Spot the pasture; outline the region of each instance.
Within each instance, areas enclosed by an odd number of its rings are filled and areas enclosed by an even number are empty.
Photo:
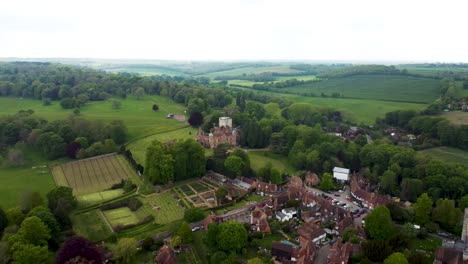
[[[319,97],[323,93],[329,97],[334,93],[340,93],[342,97],[349,98],[391,101],[425,103],[429,103],[435,100],[440,94],[440,81],[434,79],[392,75],[358,75],[354,76],[325,80],[287,88],[275,89],[278,92],[285,91],[300,94],[314,94]]]
[[[26,192],[39,192],[45,201],[46,193],[55,187],[54,180],[50,171],[49,168],[41,166],[33,167],[25,166],[23,167],[18,167],[2,168],[0,171],[0,207],[6,210],[7,209],[13,207],[18,206],[22,194]]]
[[[112,185],[117,184],[135,174],[135,173],[130,167],[125,159],[120,158],[116,155],[104,155],[91,158],[65,163],[55,167],[52,170],[56,184],[60,186],[67,186],[73,188],[74,195],[79,195],[93,193],[109,189]]]
[[[286,157],[266,151],[248,151],[247,153],[250,159],[251,166],[253,170],[257,172],[269,162],[273,165],[273,168],[276,168],[280,173],[285,172],[291,174],[295,173],[295,169],[289,165]]]
[[[198,129],[193,128],[189,126],[179,128],[167,132],[163,132],[155,134],[145,137],[139,139],[132,142],[127,145],[127,149],[131,151],[134,158],[136,162],[145,166],[145,160],[146,148],[150,145],[152,141],[157,140],[164,142],[172,140],[181,139],[185,139],[190,138],[194,139]]]
[[[185,127],[186,124],[175,119],[168,119],[167,114],[171,113],[184,115],[185,106],[174,102],[168,97],[152,95],[153,96],[146,96],[139,101],[131,95],[122,101],[120,109],[113,109],[110,101],[100,101],[90,102],[80,108],[80,117],[90,120],[101,120],[106,121],[119,120],[123,120],[128,129],[129,140],[148,135],[165,132],[173,129]],[[33,109],[36,115],[43,117],[49,120],[66,119],[73,113],[73,109],[63,109],[58,101],[53,101],[51,106],[44,106],[40,100],[15,98],[11,97],[0,97],[0,115],[14,114],[20,110]],[[151,109],[153,104],[158,104],[159,110],[155,112]]]
[[[101,211],[99,209],[95,209],[90,211],[78,214],[72,214],[70,217],[73,225],[73,229],[77,235],[87,238],[93,242],[97,242],[102,241],[110,237],[112,233],[110,226],[106,222]]]
[[[144,210],[148,213],[150,213],[154,216],[156,224],[166,224],[182,219],[184,214],[184,208],[178,204],[177,200],[173,197],[174,195],[171,191],[166,191],[158,194],[154,194],[144,197],[138,198],[143,202],[143,206],[139,210]]]
[[[468,125],[468,112],[456,111],[451,111],[449,112],[443,112],[441,116],[449,120],[452,124],[459,125]]]
[[[420,151],[420,152],[428,155],[434,158],[435,159],[445,162],[455,163],[468,164],[468,152],[459,149],[448,147],[438,147],[436,148],[432,148]]]

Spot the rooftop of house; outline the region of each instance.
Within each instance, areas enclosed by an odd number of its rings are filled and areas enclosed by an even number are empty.
[[[157,255],[155,259],[156,261],[156,263],[163,264],[173,264],[178,263],[177,260],[177,258],[175,252],[170,246],[166,245],[162,246]]]
[[[333,172],[342,173],[349,174],[350,170],[346,168],[336,167],[334,167],[333,170]]]
[[[463,258],[463,251],[459,249],[455,248],[448,248],[440,247],[436,249],[435,254],[435,258],[434,263],[437,264],[464,264],[468,263],[468,261],[464,261]]]

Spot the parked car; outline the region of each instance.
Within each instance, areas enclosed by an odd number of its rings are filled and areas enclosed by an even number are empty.
[[[201,229],[201,228],[197,226],[192,228],[192,232],[193,232],[197,231]]]
[[[340,197],[340,194],[334,194],[334,196],[339,197]]]

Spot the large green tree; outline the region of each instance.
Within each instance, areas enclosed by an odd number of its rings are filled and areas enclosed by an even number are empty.
[[[228,221],[220,224],[219,227],[216,238],[217,244],[219,249],[228,252],[234,251],[235,252],[240,252],[246,246],[247,242],[247,232],[243,225],[240,223],[232,221]]]
[[[427,193],[423,193],[417,200],[415,204],[414,203],[415,222],[418,224],[423,225],[429,222],[430,220],[430,215],[432,208],[433,201],[432,200],[428,195]]]
[[[234,176],[232,177],[240,176],[244,164],[243,160],[239,157],[234,155],[230,155],[224,162],[224,165],[225,169],[230,173],[228,174]]]
[[[462,220],[462,213],[459,208],[455,208],[455,201],[447,199],[439,199],[436,203],[436,205],[432,211],[432,217],[433,221],[438,222],[445,229],[452,229],[458,223]]]
[[[384,260],[384,264],[408,264],[408,259],[407,261],[406,256],[399,252],[392,253],[389,257]]]
[[[48,258],[49,260],[49,254],[47,246],[36,246],[32,244],[27,244],[17,243],[13,245],[12,262],[14,264],[22,264],[26,263],[31,264],[44,264],[49,263]]]
[[[32,216],[25,219],[22,223],[18,233],[22,239],[28,243],[33,245],[40,246],[47,245],[47,240],[51,238],[50,231],[47,227],[41,220],[38,216]]]
[[[36,145],[37,149],[41,150],[44,156],[48,158],[49,159],[54,159],[58,157],[63,156],[65,153],[65,149],[66,145],[63,138],[53,132],[45,132],[47,133],[43,133],[37,138],[36,143]]]
[[[51,211],[55,216],[57,220],[62,226],[66,226],[70,225],[69,215],[72,210],[76,207],[77,201],[73,194],[72,188],[60,186],[53,189],[47,193],[48,206]]]
[[[192,242],[193,238],[193,234],[192,230],[187,222],[184,222],[180,227],[177,233],[177,234],[181,239],[183,244],[186,244]]]
[[[394,195],[397,188],[397,178],[396,174],[392,171],[390,170],[386,170],[383,174],[380,181],[382,191],[386,194]]]
[[[371,238],[376,239],[388,239],[392,236],[393,232],[393,228],[389,209],[384,206],[378,206],[368,214],[365,220],[365,229],[367,233]]]
[[[329,173],[324,173],[322,176],[322,178],[319,187],[320,189],[325,191],[332,190],[335,188],[334,179],[333,181],[333,176]]]
[[[155,139],[147,149],[146,154],[146,166],[145,173],[148,177],[151,182],[155,184],[165,184],[174,180],[174,160],[170,152],[169,147]]]
[[[181,180],[191,178],[199,177],[203,175],[205,171],[205,156],[203,147],[193,139],[188,139],[184,140],[180,140],[175,143],[172,151],[172,155],[174,159],[174,180]]]
[[[28,217],[32,216],[36,216],[41,219],[41,220],[47,227],[50,231],[50,233],[53,239],[60,231],[60,226],[54,216],[49,209],[43,206],[38,206],[29,212]]]
[[[137,252],[137,243],[136,239],[132,238],[123,238],[118,241],[118,242],[116,247],[114,251],[114,257],[118,262],[123,264],[132,263],[133,260]]]

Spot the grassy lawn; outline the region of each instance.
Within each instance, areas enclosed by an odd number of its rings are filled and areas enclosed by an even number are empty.
[[[197,132],[197,129],[188,126],[184,126],[168,132],[163,132],[146,137],[134,141],[127,145],[127,149],[131,150],[133,156],[136,161],[144,166],[145,164],[145,160],[146,148],[150,145],[152,141],[157,140],[164,142],[172,140],[181,139],[185,139],[190,138],[194,139]]]
[[[140,100],[135,99],[132,95],[122,101],[121,109],[113,109],[110,101],[104,101],[90,102],[81,108],[80,116],[86,119],[107,121],[118,120],[123,120],[128,129],[129,135],[129,140],[144,136],[184,127],[186,124],[174,119],[166,119],[168,113],[180,114],[184,114],[185,106],[177,103],[166,97],[153,95],[151,96],[146,96]],[[10,97],[0,97],[0,105],[3,105],[0,109],[0,115],[13,114],[21,110],[32,109],[38,115],[50,120],[64,119],[73,113],[73,109],[64,109],[60,106],[59,102],[55,101],[49,106],[43,106],[41,100],[27,99],[22,99]],[[152,109],[152,105],[156,103],[160,107],[156,113]]]
[[[446,162],[459,163],[464,164],[468,164],[468,152],[459,149],[448,147],[436,147],[438,148],[433,148],[420,151],[420,152],[428,155],[436,159]]]
[[[91,211],[84,213],[73,215],[71,215],[71,219],[75,233],[80,236],[86,237],[87,238],[94,242],[98,242],[106,239],[113,233],[109,227],[106,223],[99,209],[96,209]]]
[[[422,250],[432,259],[434,259],[434,255],[435,249],[441,246],[443,241],[439,238],[429,236],[425,239],[421,240],[422,239],[413,239],[410,243],[409,248],[413,250]]]
[[[140,221],[139,220],[135,213],[132,211],[127,207],[122,207],[120,208],[103,211],[103,213],[105,217],[111,225],[114,228],[118,226],[123,226],[136,224]]]
[[[248,155],[250,159],[251,166],[253,170],[257,171],[261,168],[265,166],[268,162],[271,162],[274,168],[275,168],[281,172],[287,171],[290,175],[291,174],[295,172],[294,168],[289,165],[286,157],[276,154],[274,154],[268,151],[248,151]]]
[[[272,243],[274,241],[279,241],[284,239],[284,237],[280,234],[272,233],[274,234],[271,234],[265,235],[265,237],[259,240],[258,243],[260,247],[268,249],[271,249]]]
[[[219,209],[215,211],[215,214],[219,215],[220,214],[225,214],[226,212],[240,208],[246,205],[248,203],[245,201],[241,201],[231,206],[221,209]]]
[[[143,203],[143,207],[147,212],[152,214],[155,218],[155,222],[158,224],[165,224],[173,222],[182,219],[184,214],[184,208],[179,205],[178,204],[177,200],[173,198],[173,193],[169,191],[164,192],[159,194],[154,194],[147,197],[141,197],[140,199]]]
[[[34,168],[27,166],[21,167],[0,168],[0,207],[7,209],[19,205],[19,201],[22,193],[29,191],[35,192],[39,192],[45,201],[46,197],[46,193],[55,187],[54,181],[51,173],[48,168]]]
[[[451,111],[449,112],[444,112],[441,116],[449,120],[452,124],[459,125],[468,125],[468,112],[456,111]]]
[[[114,189],[116,190],[111,190],[99,192],[77,196],[78,203],[80,207],[84,207],[87,206],[104,202],[118,197],[124,194],[124,193],[123,189]]]
[[[246,197],[247,202],[248,201],[252,201],[259,202],[265,200],[266,198],[267,197],[263,196],[253,194]]]

